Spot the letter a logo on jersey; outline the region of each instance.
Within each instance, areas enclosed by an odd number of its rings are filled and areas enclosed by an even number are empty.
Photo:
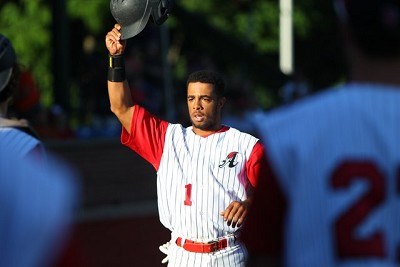
[[[230,152],[227,157],[222,162],[219,166],[219,168],[221,168],[225,166],[225,165],[229,163],[228,167],[231,168],[235,167],[238,163],[237,159],[238,153],[239,152]]]

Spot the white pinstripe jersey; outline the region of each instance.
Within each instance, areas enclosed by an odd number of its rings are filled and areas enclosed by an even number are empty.
[[[184,128],[180,125],[172,124],[167,129],[165,146],[158,173],[157,185],[160,219],[164,226],[171,230],[172,242],[179,236],[195,241],[206,242],[234,233],[237,229],[227,225],[220,214],[232,201],[242,201],[247,199],[246,189],[249,185],[244,168],[247,160],[257,139],[250,135],[238,131],[232,128],[224,132],[216,133],[204,138],[197,135],[192,131],[192,127]],[[237,245],[224,251],[208,254],[202,254],[187,252],[173,244],[171,251],[169,266],[223,266],[243,266],[245,254],[243,248]]]
[[[370,84],[349,84],[301,101],[290,107],[257,117],[257,125],[269,159],[288,203],[285,230],[285,254],[286,266],[346,266],[350,267],[357,266],[400,266],[400,88]],[[257,228],[261,237],[266,229],[267,224]],[[251,219],[256,222],[260,214],[250,214]],[[259,204],[255,198],[255,210],[263,210]]]
[[[16,155],[20,155],[21,157],[25,157],[29,152],[38,147],[42,154],[44,155],[44,149],[43,145],[39,140],[20,130],[9,127],[0,127],[0,144],[3,147],[7,147],[7,149]]]
[[[242,201],[247,199],[246,189],[249,185],[244,168],[246,161],[249,157],[253,147],[258,140],[254,137],[231,128],[227,131],[213,134],[205,138],[197,135],[192,131],[192,127],[185,128],[178,124],[169,124],[166,135],[164,150],[157,175],[158,199],[161,222],[174,233],[188,239],[203,241],[212,240],[237,230],[227,225],[220,214],[233,201]]]

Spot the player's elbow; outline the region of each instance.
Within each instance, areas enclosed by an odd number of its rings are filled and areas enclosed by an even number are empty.
[[[127,107],[112,105],[110,105],[110,109],[111,111],[116,117],[121,118],[125,116],[129,113],[129,108]]]
[[[110,107],[111,111],[118,119],[127,131],[130,132],[130,131],[131,119],[132,121],[134,107],[126,108],[116,108],[112,106]]]

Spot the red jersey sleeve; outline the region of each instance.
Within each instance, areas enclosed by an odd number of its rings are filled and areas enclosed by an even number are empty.
[[[131,129],[130,134],[122,127],[121,139],[121,143],[133,150],[151,164],[152,164],[155,169],[158,170],[164,146],[166,133],[169,123],[156,117],[139,105],[135,105],[135,109],[132,118]]]
[[[257,184],[260,176],[265,175],[265,167],[266,169],[265,162],[264,148],[263,145],[259,142],[257,142],[253,148],[248,161],[246,163],[246,170],[247,176],[250,182],[253,187],[256,187]]]
[[[284,224],[286,209],[286,200],[271,166],[268,161],[267,156],[265,156],[265,170],[265,175],[261,175],[255,190],[254,197],[241,233],[240,238],[247,248],[249,252],[249,255],[259,255],[275,258],[281,258],[283,251]]]

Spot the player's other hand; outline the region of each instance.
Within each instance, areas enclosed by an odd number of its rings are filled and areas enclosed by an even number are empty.
[[[107,33],[105,40],[105,43],[110,55],[118,55],[123,53],[125,49],[126,44],[126,40],[121,40],[121,35],[120,31],[121,27],[119,24],[115,24],[113,29]]]
[[[228,226],[237,227],[241,226],[246,217],[250,203],[250,199],[248,199],[244,201],[235,201],[231,202],[229,206],[222,212],[220,214],[224,219],[227,223]]]

